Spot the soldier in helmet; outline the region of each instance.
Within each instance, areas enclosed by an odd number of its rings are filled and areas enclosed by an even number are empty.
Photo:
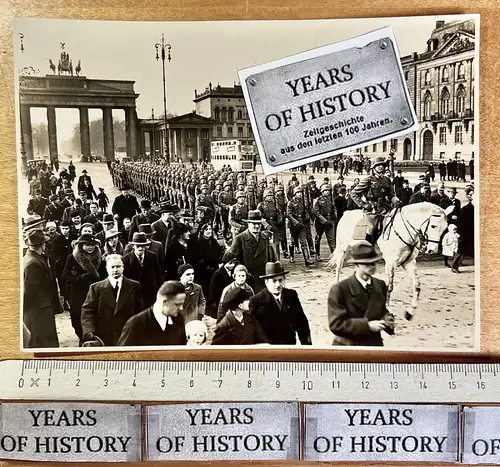
[[[352,189],[351,196],[356,205],[362,208],[367,224],[366,240],[374,244],[374,237],[376,226],[378,219],[388,211],[392,206],[397,207],[401,207],[401,202],[395,194],[390,178],[384,175],[386,168],[386,160],[380,156],[375,158],[371,167],[371,174],[369,175],[356,186]]]
[[[218,204],[220,208],[221,219],[223,226],[223,235],[225,239],[228,235],[229,229],[229,223],[228,218],[229,214],[229,210],[234,203],[235,205],[235,199],[232,190],[232,184],[230,180],[226,180],[223,185],[223,192],[219,193],[218,200]]]
[[[335,233],[336,235],[336,230],[337,218],[332,196],[332,190],[330,184],[323,184],[320,188],[321,195],[316,199],[314,201],[313,208],[315,216],[315,227],[316,233],[315,240],[316,260],[321,262],[320,251],[320,245],[323,232],[326,236],[331,253],[334,251],[336,242]]]
[[[241,191],[237,191],[235,196],[236,198],[236,203],[230,208],[228,217],[229,223],[231,227],[231,231],[233,239],[247,228],[243,220],[247,219],[248,213],[248,207],[246,203],[247,198],[245,192]]]
[[[215,181],[215,188],[211,191],[211,195],[215,208],[215,216],[213,229],[216,235],[222,231],[221,209],[218,201],[220,193],[222,192],[222,181]]]
[[[280,242],[283,253],[284,258],[288,258],[288,246],[286,230],[286,216],[285,216],[287,205],[287,201],[285,195],[285,190],[283,184],[276,184],[274,192],[274,197],[276,206],[280,215],[280,219],[278,223],[278,233],[277,231],[278,241]]]
[[[313,264],[311,260],[308,243],[307,241],[306,224],[308,217],[304,203],[302,187],[296,186],[293,191],[293,198],[287,203],[287,216],[289,220],[290,229],[293,239],[297,239],[300,243],[303,256],[305,261],[305,265],[309,266]],[[290,261],[294,262],[294,249],[292,245],[290,248]]]
[[[210,219],[206,221],[213,222],[215,215],[216,210],[214,201],[209,193],[209,185],[205,183],[200,186],[200,193],[196,200],[196,210],[201,206],[207,207],[209,211],[207,211]]]
[[[257,208],[261,213],[263,220],[263,226],[271,235],[270,239],[273,245],[279,261],[280,256],[278,227],[281,217],[275,202],[274,191],[272,188],[266,188],[263,192],[263,201],[258,204]]]

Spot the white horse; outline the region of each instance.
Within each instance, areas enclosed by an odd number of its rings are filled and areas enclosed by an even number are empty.
[[[404,268],[412,282],[413,287],[412,310],[407,310],[405,314],[406,319],[410,320],[416,312],[420,290],[420,283],[417,276],[416,258],[421,250],[429,254],[438,252],[442,236],[447,228],[447,212],[438,206],[428,202],[422,202],[405,206],[401,209],[394,210],[388,216],[383,219],[381,230],[377,243],[385,262],[385,270],[388,277],[387,305],[389,302],[393,287],[395,268],[399,266]],[[351,210],[344,213],[337,226],[336,247],[327,264],[330,269],[335,268],[335,281],[339,281],[340,274],[349,246],[356,242],[353,238],[355,229],[363,214],[361,210]]]

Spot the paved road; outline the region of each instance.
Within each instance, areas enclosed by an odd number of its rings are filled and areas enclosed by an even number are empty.
[[[419,275],[422,286],[419,313],[413,321],[408,322],[403,319],[405,309],[409,306],[411,294],[410,282],[402,270],[398,270],[395,277],[395,286],[391,303],[392,311],[397,315],[397,327],[396,336],[392,337],[386,336],[386,346],[392,348],[421,349],[471,349],[475,344],[476,329],[475,320],[475,268],[469,261],[462,269],[462,274],[458,275],[443,267],[441,256],[423,262],[419,266]],[[302,258],[298,257],[295,264],[284,263],[291,273],[287,277],[287,286],[297,290],[311,327],[313,343],[317,345],[329,345],[333,339],[328,327],[326,301],[333,279],[322,262],[311,268],[305,268]],[[78,176],[85,167],[91,176],[95,187],[104,187],[111,201],[120,193],[112,184],[106,165],[98,163],[75,163]],[[57,324],[61,347],[76,347],[78,343],[70,323],[68,314],[57,315]],[[352,267],[346,267],[341,274],[343,279],[353,272]],[[27,195],[26,180],[21,182],[21,192]],[[291,176],[291,172],[279,176],[286,183]],[[385,279],[382,264],[376,276]],[[322,247],[322,252],[327,252],[328,248],[324,239]],[[418,174],[410,174],[410,180],[418,180]],[[350,175],[346,180],[350,184],[355,177]],[[332,171],[327,175],[332,177]]]

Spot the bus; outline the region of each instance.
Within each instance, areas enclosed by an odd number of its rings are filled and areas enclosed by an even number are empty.
[[[213,141],[211,144],[211,163],[217,171],[226,166],[230,166],[233,171],[252,172],[255,168],[255,160],[257,152],[254,140],[233,139],[235,140],[227,140]]]

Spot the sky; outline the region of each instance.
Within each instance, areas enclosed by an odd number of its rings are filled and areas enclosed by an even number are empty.
[[[393,28],[401,56],[426,51],[426,42],[435,26],[436,20],[450,21],[464,17],[450,16],[417,17],[340,20],[274,21],[169,22],[123,22],[39,19],[15,19],[14,27],[15,61],[16,71],[30,65],[39,70],[41,76],[51,73],[48,63],[49,58],[57,64],[61,51],[61,42],[65,42],[65,50],[70,54],[74,68],[81,59],[82,75],[90,79],[111,79],[135,81],[135,91],[140,95],[137,100],[138,118],[149,118],[153,107],[157,116],[163,112],[163,98],[161,61],[156,61],[155,44],[161,42],[162,33],[171,47],[171,62],[167,64],[167,112],[180,115],[194,110],[194,90],[203,91],[208,84],[230,86],[238,82],[238,70],[350,38],[388,26]],[[73,127],[78,121],[78,111],[74,109],[57,109],[58,141],[70,138]],[[46,112],[41,109],[32,109],[32,124],[46,122]],[[90,111],[90,120],[101,118],[101,111]],[[19,32],[24,35],[24,53],[20,52]],[[124,120],[123,112],[117,111],[113,117]]]

